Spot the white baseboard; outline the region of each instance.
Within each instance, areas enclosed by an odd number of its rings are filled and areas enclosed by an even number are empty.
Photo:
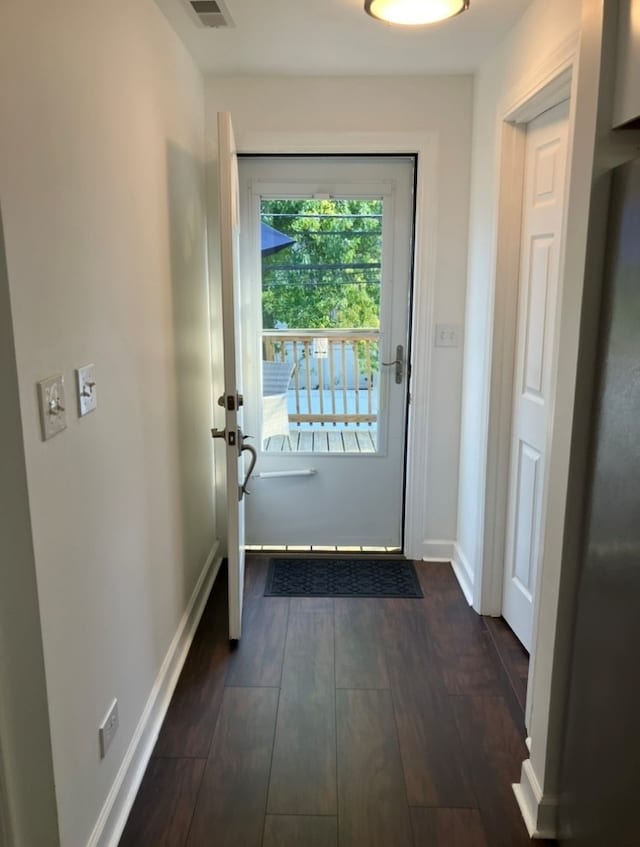
[[[473,604],[473,572],[465,556],[456,542],[447,540],[427,540],[422,541],[419,559],[426,561],[443,561],[450,562],[465,597],[469,604]]]
[[[473,571],[469,562],[457,542],[454,546],[454,553],[452,557],[452,567],[467,601],[471,606],[473,603],[473,594],[474,578]]]
[[[222,556],[218,554],[220,544],[217,540],[207,558],[185,611],[161,667],[122,763],[86,847],[117,847],[156,741],[206,602],[221,564]]]
[[[420,554],[419,558],[425,561],[446,561],[450,562],[452,559],[455,545],[453,541],[436,539],[436,540],[425,539],[422,543],[420,549]]]
[[[558,803],[557,798],[544,796],[532,766],[531,760],[527,759],[523,763],[521,771],[521,782],[512,786],[522,815],[529,834],[532,839],[555,839],[557,835],[557,815]]]

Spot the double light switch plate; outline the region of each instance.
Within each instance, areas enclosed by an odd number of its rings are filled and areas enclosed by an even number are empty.
[[[64,378],[62,374],[55,374],[48,378],[40,381],[37,385],[40,413],[42,437],[45,441],[67,428],[66,405],[65,395]],[[78,412],[81,417],[97,408],[97,400],[94,364],[89,364],[76,370],[76,378],[78,401]]]

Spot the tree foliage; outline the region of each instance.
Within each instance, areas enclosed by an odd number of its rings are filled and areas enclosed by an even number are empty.
[[[375,328],[379,327],[382,200],[317,200],[265,200],[262,204],[262,221],[294,239],[294,244],[280,251],[262,258],[263,328],[285,327],[292,329],[332,328]]]

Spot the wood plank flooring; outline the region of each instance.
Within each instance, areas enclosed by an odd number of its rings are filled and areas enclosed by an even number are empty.
[[[528,653],[512,632],[503,618],[483,618],[483,623],[494,645],[514,694],[523,712],[525,711],[529,660]]]
[[[294,613],[290,613],[272,764],[267,812],[271,814],[292,815],[337,815],[336,781],[336,745],[334,649],[333,616],[330,612],[303,611],[298,608]]]
[[[469,608],[447,563],[418,563],[417,570],[425,597],[421,600],[263,597],[268,558],[256,555],[248,560],[243,639],[233,650],[226,634],[226,576],[221,571],[206,607],[152,757],[120,843],[120,847],[394,847],[527,847],[530,843],[511,788],[528,753],[524,744],[522,679],[526,677],[526,656],[505,623],[481,619]]]

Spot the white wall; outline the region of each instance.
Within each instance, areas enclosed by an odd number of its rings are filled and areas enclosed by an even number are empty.
[[[66,847],[85,846],[130,742],[161,665],[214,540],[212,481],[210,356],[203,173],[204,109],[202,77],[152,0],[4,3],[0,33],[0,180],[36,574],[39,599],[61,843]],[[46,444],[40,440],[35,381],[58,371],[65,373],[69,428]],[[72,369],[89,361],[96,364],[98,409],[85,419],[77,418]],[[99,759],[97,728],[114,696],[120,702],[120,728],[105,761]]]
[[[247,149],[247,139],[294,133],[313,139],[314,135],[325,139],[331,133],[436,133],[438,150],[437,230],[432,248],[435,252],[435,321],[462,325],[464,316],[470,153],[472,79],[461,77],[363,78],[208,78],[206,87],[208,139],[215,159],[215,112],[231,111],[239,151]],[[427,510],[424,519],[425,554],[437,548],[434,542],[455,540],[462,356],[462,349],[434,348],[428,436]],[[414,394],[421,391],[421,385],[413,385]]]
[[[0,534],[1,543],[0,590],[0,843],[47,847],[54,844],[57,820],[43,653],[31,531],[14,346],[2,222],[0,217],[0,395],[6,405],[0,420]]]
[[[477,73],[475,80],[470,227],[461,436],[457,535],[459,563],[466,569],[468,578],[474,585],[474,594],[477,606],[483,563],[483,525],[487,469],[486,456],[488,437],[488,397],[491,368],[496,246],[499,154],[499,107],[508,97],[509,93],[524,82],[558,46],[580,28],[581,0],[535,0],[523,16]]]

